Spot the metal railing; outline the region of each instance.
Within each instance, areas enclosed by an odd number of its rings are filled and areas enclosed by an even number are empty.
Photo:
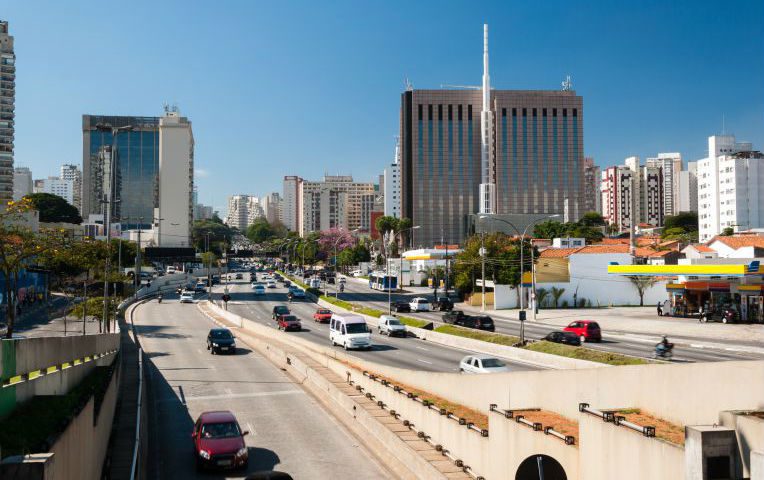
[[[136,416],[135,439],[133,455],[131,466],[130,480],[136,479],[137,469],[139,457],[139,451],[141,444],[140,438],[141,432],[141,418],[142,408],[143,378],[143,353],[142,348],[138,347],[138,382],[137,405]]]
[[[623,426],[640,433],[647,437],[655,437],[656,431],[655,426],[641,426],[631,422],[627,421],[623,415],[617,415],[617,412],[602,411],[591,408],[589,404],[585,403],[579,403],[579,412],[586,413],[600,418],[607,423],[612,423],[617,426]]]
[[[571,435],[566,435],[556,430],[551,426],[544,427],[542,423],[538,422],[531,422],[517,412],[530,412],[534,411],[538,412],[542,410],[537,408],[533,408],[518,410],[499,410],[496,404],[490,404],[489,410],[503,416],[508,419],[512,419],[514,418],[517,423],[530,427],[535,431],[543,431],[544,434],[549,435],[564,441],[566,445],[576,445],[575,437]]]

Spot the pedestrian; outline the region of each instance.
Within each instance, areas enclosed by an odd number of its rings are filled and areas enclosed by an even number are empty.
[[[662,316],[662,307],[661,302],[658,302],[657,305],[657,314],[658,316]]]

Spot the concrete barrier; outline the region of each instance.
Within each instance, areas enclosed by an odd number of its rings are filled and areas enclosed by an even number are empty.
[[[744,478],[754,478],[753,474],[754,454],[755,451],[764,452],[764,419],[751,415],[746,411],[729,411],[720,413],[720,422],[722,426],[733,428],[736,430],[737,443],[739,447],[742,471]]]
[[[764,480],[764,451],[755,451],[751,453],[751,458],[750,480]]]

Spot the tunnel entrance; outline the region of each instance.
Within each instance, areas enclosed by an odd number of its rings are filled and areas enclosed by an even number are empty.
[[[552,457],[540,454],[528,457],[519,466],[514,480],[567,480],[567,477],[561,464]]]

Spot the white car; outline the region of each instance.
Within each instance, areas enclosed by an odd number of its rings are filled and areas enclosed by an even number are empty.
[[[265,288],[262,284],[256,284],[252,286],[253,290],[253,293],[257,295],[263,295],[266,293]]]
[[[193,294],[189,292],[182,292],[180,296],[180,303],[193,303],[194,297],[193,299]]]
[[[465,357],[460,361],[459,368],[460,372],[465,373],[472,373],[479,374],[505,372],[509,372],[510,370],[504,362],[495,357],[484,355],[471,355]]]
[[[267,288],[277,288],[276,282],[273,280],[267,280],[266,285]]]
[[[384,334],[390,336],[399,336],[406,337],[407,335],[406,327],[401,323],[399,319],[391,315],[381,315],[378,324],[378,330],[380,334]]]
[[[422,311],[425,312],[430,311],[430,302],[426,298],[422,297],[416,297],[409,302],[410,308],[412,312]]]

